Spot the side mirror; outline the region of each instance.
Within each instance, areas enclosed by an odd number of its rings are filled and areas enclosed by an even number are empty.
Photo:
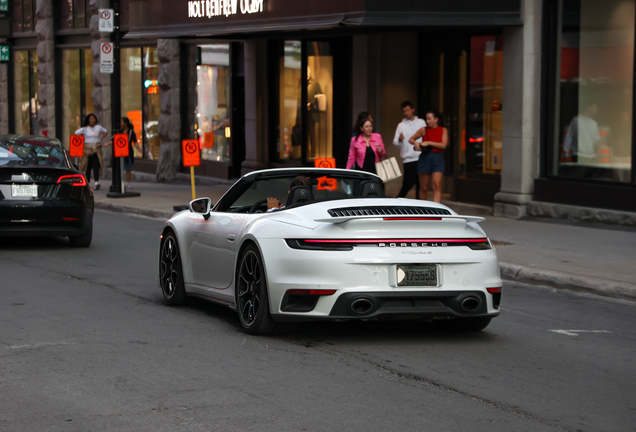
[[[201,214],[204,216],[205,220],[209,219],[212,206],[212,202],[210,198],[201,198],[193,200],[189,204],[190,212]]]

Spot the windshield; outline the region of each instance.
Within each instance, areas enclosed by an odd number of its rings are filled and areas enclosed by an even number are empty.
[[[258,212],[251,207],[271,197],[279,200],[283,208],[289,205],[299,205],[300,203],[288,202],[289,194],[293,182],[300,177],[306,177],[312,193],[311,199],[301,204],[319,201],[343,199],[355,197],[360,197],[361,186],[365,181],[364,179],[340,178],[336,175],[304,176],[291,175],[282,177],[258,179],[237,195],[230,197],[220,206],[219,211],[240,212]],[[380,179],[372,182],[376,184],[376,190],[383,190]],[[379,196],[385,196],[382,192]]]
[[[47,141],[24,141],[2,140],[0,143],[0,167],[26,167],[37,166],[60,167],[68,167],[64,152],[62,148]]]

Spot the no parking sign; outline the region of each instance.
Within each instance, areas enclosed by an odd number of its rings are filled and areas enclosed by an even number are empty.
[[[182,147],[183,163],[184,167],[192,167],[200,165],[200,157],[199,144],[197,140],[182,140]]]
[[[82,157],[84,153],[84,142],[85,144],[84,136],[80,135],[72,135],[70,139],[69,153],[70,157]]]
[[[115,134],[113,139],[114,147],[114,157],[128,157],[129,155],[128,134]]]

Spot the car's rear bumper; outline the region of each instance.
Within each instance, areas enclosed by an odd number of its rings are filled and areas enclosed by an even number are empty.
[[[258,243],[262,253],[266,271],[270,298],[270,311],[276,321],[302,321],[356,319],[474,317],[497,316],[502,294],[491,294],[487,288],[501,288],[503,284],[500,275],[498,260],[494,250],[472,250],[467,247],[409,248],[355,248],[351,251],[324,251],[291,249],[283,240],[263,240]],[[439,264],[438,286],[426,287],[398,286],[396,273],[398,264]],[[289,301],[288,290],[332,290],[334,294],[315,296],[315,305],[308,302],[305,311],[294,311],[290,304],[300,304],[305,300]],[[366,313],[355,313],[350,305],[358,299],[367,299],[372,305]],[[477,299],[478,307],[468,313],[461,308],[462,301],[468,297]]]
[[[93,215],[91,211],[81,202],[43,201],[31,201],[1,200],[0,205],[0,236],[6,237],[33,236],[73,236],[80,235],[89,230]]]

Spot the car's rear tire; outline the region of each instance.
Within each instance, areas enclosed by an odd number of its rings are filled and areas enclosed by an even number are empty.
[[[91,218],[88,225],[88,229],[82,234],[77,236],[69,236],[69,242],[72,247],[88,247],[91,245],[92,239],[93,227],[92,218]]]
[[[263,335],[280,333],[288,328],[285,324],[275,322],[271,316],[265,271],[258,247],[252,244],[245,248],[238,261],[238,266],[236,276],[236,305],[241,324],[245,332],[255,335]]]
[[[434,321],[435,325],[439,328],[446,330],[471,332],[472,331],[480,331],[486,328],[489,324],[492,318],[490,317],[476,317],[474,318],[458,318],[450,320],[444,321]]]
[[[182,266],[178,245],[176,237],[172,231],[167,231],[162,238],[159,272],[160,284],[163,296],[166,303],[171,306],[175,306],[183,304],[186,298]]]

